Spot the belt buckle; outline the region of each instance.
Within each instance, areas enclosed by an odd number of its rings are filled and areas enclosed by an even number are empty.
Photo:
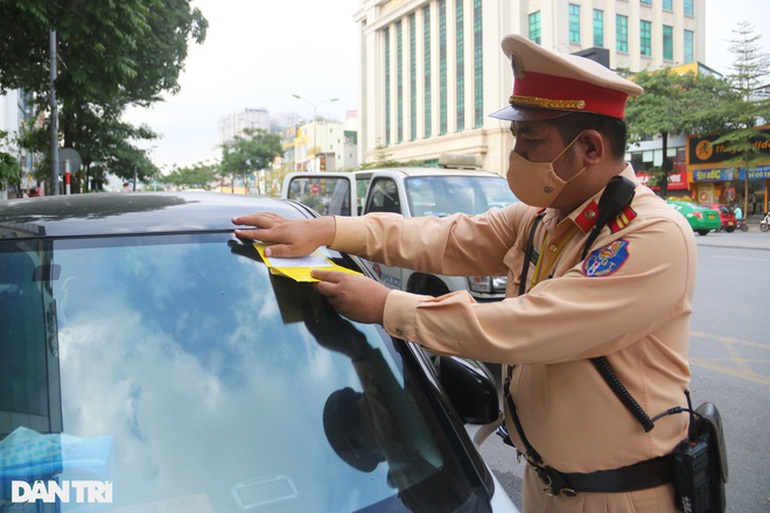
[[[573,488],[562,487],[555,491],[553,485],[553,480],[544,467],[537,465],[539,466],[535,466],[536,472],[545,485],[543,492],[547,495],[553,497],[560,495],[566,497],[574,497],[578,494]]]

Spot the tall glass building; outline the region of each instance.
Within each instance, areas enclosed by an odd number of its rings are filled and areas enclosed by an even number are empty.
[[[499,46],[502,37],[511,33],[521,34],[549,49],[573,53],[596,47],[607,49],[611,69],[632,73],[705,60],[705,0],[529,0],[498,2],[475,0],[363,0],[355,17],[360,26],[361,94],[359,158],[371,162],[384,148],[389,157],[398,160],[437,160],[441,153],[467,153],[481,156],[486,169],[502,173],[507,168],[507,155],[512,143],[508,125],[487,115],[505,105],[512,90],[512,73]]]

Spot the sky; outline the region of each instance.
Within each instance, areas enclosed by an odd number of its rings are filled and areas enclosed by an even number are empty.
[[[152,160],[165,172],[173,166],[188,166],[201,162],[212,162],[220,156],[217,124],[220,117],[247,108],[265,108],[273,116],[286,112],[294,112],[311,119],[315,104],[318,115],[343,121],[347,111],[359,109],[359,32],[353,15],[359,8],[360,0],[193,0],[192,5],[200,9],[209,22],[206,40],[202,45],[192,45],[179,80],[181,91],[148,109],[129,109],[125,120],[134,124],[147,124],[163,137],[140,146],[148,149]],[[765,0],[706,0],[706,65],[723,74],[731,73],[732,54],[728,50],[736,25],[743,20],[751,22],[765,52],[770,53],[770,3]]]

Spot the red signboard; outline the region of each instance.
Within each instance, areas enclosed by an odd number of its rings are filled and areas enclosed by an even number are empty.
[[[689,186],[687,180],[687,173],[682,171],[676,171],[678,172],[673,172],[668,175],[668,185],[667,190],[688,190]],[[650,177],[647,173],[639,172],[641,173],[637,173],[637,177],[641,183],[649,186],[648,182]],[[656,190],[660,189],[660,185],[650,186],[651,189]]]

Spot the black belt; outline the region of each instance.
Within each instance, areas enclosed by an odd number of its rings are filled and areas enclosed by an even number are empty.
[[[669,455],[655,458],[622,468],[598,471],[590,473],[562,473],[550,467],[533,465],[534,469],[546,486],[546,493],[567,495],[572,496],[579,492],[610,493],[628,492],[642,490],[657,487],[673,481],[673,474],[672,457]]]

